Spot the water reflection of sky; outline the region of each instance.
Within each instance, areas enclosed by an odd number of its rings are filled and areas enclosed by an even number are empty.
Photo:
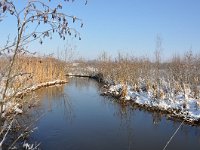
[[[40,90],[38,94],[41,100],[37,109],[42,109],[48,113],[37,123],[38,131],[34,132],[31,137],[32,140],[40,141],[42,144],[42,149],[68,149],[72,150],[79,149],[85,149],[90,150],[97,149],[101,150],[112,149],[126,150],[133,149],[135,150],[140,149],[163,149],[169,139],[180,124],[180,122],[167,120],[162,114],[150,112],[136,108],[122,106],[113,99],[106,97],[99,96],[99,89],[101,85],[94,81],[89,79],[82,79],[74,78],[65,86],[52,87]],[[200,131],[199,127],[192,127],[187,125],[183,125],[167,148],[170,149],[194,149],[192,150],[199,149],[200,145]]]

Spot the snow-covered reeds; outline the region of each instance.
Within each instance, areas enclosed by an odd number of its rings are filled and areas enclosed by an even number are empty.
[[[117,58],[114,59],[109,57],[104,57],[108,55],[102,55],[103,59],[99,59],[97,65],[99,72],[103,74],[104,80],[111,85],[108,92],[109,92],[115,95],[120,95],[122,100],[132,100],[137,103],[141,105],[145,104],[147,107],[151,107],[150,103],[157,104],[152,107],[157,107],[163,110],[171,109],[175,108],[176,112],[181,111],[181,113],[187,113],[190,115],[182,115],[182,117],[187,117],[184,119],[192,119],[196,121],[200,118],[200,64],[200,55],[195,55],[191,52],[193,51],[189,51],[182,56],[173,56],[172,59],[165,62],[161,61],[158,54],[156,61],[151,61],[148,57],[138,58],[126,55],[119,54]]]

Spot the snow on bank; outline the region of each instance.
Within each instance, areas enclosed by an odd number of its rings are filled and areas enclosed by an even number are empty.
[[[43,87],[51,86],[60,84],[64,84],[68,82],[65,80],[53,80],[55,81],[51,81],[38,84],[32,86],[21,91],[16,94],[16,97],[20,97],[30,92],[34,91]]]
[[[21,108],[20,109],[20,104],[13,101],[12,101],[12,97],[14,98],[18,97],[18,98],[22,97],[27,94],[31,92],[41,88],[44,87],[56,85],[61,84],[67,83],[67,81],[65,80],[53,80],[55,81],[51,81],[38,84],[32,86],[27,88],[22,89],[16,92],[17,91],[13,91],[15,90],[11,88],[8,88],[6,93],[6,97],[9,99],[10,96],[11,98],[9,101],[3,103],[3,107],[2,107],[3,109],[1,110],[5,113],[2,113],[2,117],[5,117],[6,113],[11,110],[18,114],[24,113],[23,112]],[[3,86],[0,86],[0,102],[2,102],[2,100],[3,96],[2,96],[4,88]]]
[[[142,91],[135,91],[129,86],[127,86],[126,91],[126,95],[124,98],[124,100],[128,100],[137,104],[141,106],[143,106],[154,109],[154,108],[157,109],[169,112],[170,113],[177,117],[181,118],[188,122],[199,122],[200,120],[200,107],[198,102],[199,100],[191,98],[185,98],[185,95],[182,93],[180,93],[172,99],[168,98],[160,99],[155,99],[153,96],[153,92],[151,91],[145,92],[141,90]],[[119,95],[120,91],[122,90],[123,86],[122,84],[119,84],[115,85],[111,85],[108,90],[107,93],[114,95]]]

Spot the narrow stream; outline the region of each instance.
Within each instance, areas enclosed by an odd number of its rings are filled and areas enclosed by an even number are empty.
[[[106,97],[100,96],[99,91],[101,85],[93,80],[85,78],[72,78],[69,83],[63,86],[45,88],[37,92],[41,100],[39,104],[36,108],[38,111],[33,113],[32,116],[44,113],[44,116],[34,125],[39,128],[33,132],[30,137],[30,141],[34,141],[41,142],[41,149],[48,150],[146,150],[150,149],[155,150],[162,150],[172,135],[181,123],[179,122],[170,120],[158,113],[153,113],[138,109],[139,108],[121,107],[114,99]],[[184,124],[169,144],[166,150],[190,150],[200,150],[200,127],[194,127]]]

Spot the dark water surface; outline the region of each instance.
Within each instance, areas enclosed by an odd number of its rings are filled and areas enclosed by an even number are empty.
[[[34,141],[41,142],[41,149],[48,150],[149,150],[162,150],[171,136],[181,123],[179,122],[168,120],[163,116],[161,114],[148,112],[144,110],[139,110],[138,108],[124,107],[120,106],[114,99],[100,96],[99,93],[100,84],[93,80],[90,79],[72,78],[69,83],[64,86],[54,87],[44,89],[38,92],[41,101],[37,109],[39,109],[38,114],[46,113],[36,124],[38,128],[31,136],[30,140]],[[200,150],[200,128],[187,125],[183,125],[168,146],[166,150]]]

